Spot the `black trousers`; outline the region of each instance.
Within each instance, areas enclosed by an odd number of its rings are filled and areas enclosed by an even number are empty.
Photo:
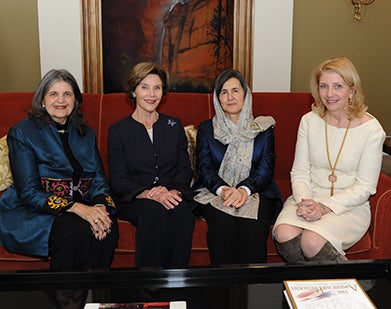
[[[136,244],[135,267],[186,267],[189,261],[192,243],[192,236],[194,228],[194,220],[190,206],[184,199],[178,206],[173,209],[169,210],[159,203],[149,199],[136,199],[130,203],[119,205],[117,209],[117,213],[118,217],[124,220],[129,221],[136,226]]]
[[[258,216],[258,220],[252,219],[235,217],[225,213],[215,208],[209,204],[201,206],[203,216],[208,224],[207,239],[211,264],[213,265],[232,264],[265,263],[267,259],[267,241],[272,223],[275,215],[276,203],[280,202],[276,199],[269,199],[261,196]]]
[[[117,222],[115,218],[111,217],[113,223],[111,227],[111,231],[104,240],[97,240],[93,234],[89,223],[74,213],[66,212],[55,218],[51,231],[49,241],[50,269],[54,271],[95,269],[106,268],[110,267],[114,257],[114,251],[118,244],[119,239]]]

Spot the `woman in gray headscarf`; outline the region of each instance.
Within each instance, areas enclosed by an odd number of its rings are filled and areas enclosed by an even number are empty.
[[[273,129],[276,121],[271,117],[258,117],[254,119],[252,112],[252,97],[251,92],[242,74],[235,70],[225,70],[216,79],[214,95],[214,106],[216,115],[211,119],[200,124],[197,136],[197,166],[199,177],[196,187],[200,188],[195,198],[197,202],[201,204],[201,211],[208,224],[207,240],[212,264],[266,263],[267,249],[267,240],[271,225],[274,221],[282,205],[281,194],[273,179],[275,155],[274,150],[274,134]]]

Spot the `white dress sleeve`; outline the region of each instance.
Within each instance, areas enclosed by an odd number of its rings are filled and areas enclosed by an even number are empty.
[[[379,122],[374,118],[359,126],[349,129],[346,141],[343,147],[335,172],[337,180],[334,184],[334,195],[330,197],[330,189],[331,183],[327,180],[331,170],[328,162],[325,142],[324,121],[316,114],[311,112],[303,116],[299,127],[294,161],[291,173],[292,190],[294,199],[297,202],[304,198],[320,202],[332,209],[335,214],[339,214],[357,206],[368,204],[369,197],[376,192],[382,159],[382,148],[385,138],[385,133]],[[329,126],[329,140],[332,164],[334,164],[345,130]]]
[[[312,194],[310,172],[309,138],[308,138],[310,127],[306,114],[301,120],[299,126],[295,151],[295,155],[293,165],[290,176],[291,176],[292,191],[295,202],[299,202],[302,199],[312,199]]]

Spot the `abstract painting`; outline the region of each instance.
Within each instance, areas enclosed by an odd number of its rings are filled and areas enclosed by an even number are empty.
[[[222,70],[233,67],[233,26],[234,0],[115,0],[102,0],[102,32],[104,93],[123,92],[128,74],[134,65],[140,62],[148,61],[160,64],[169,72],[170,82],[170,91],[185,92],[211,92],[216,77]]]

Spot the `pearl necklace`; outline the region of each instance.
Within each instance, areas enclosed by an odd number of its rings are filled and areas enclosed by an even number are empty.
[[[346,139],[347,135],[351,122],[351,120],[349,120],[343,139],[336,158],[333,166],[331,163],[328,140],[328,134],[327,123],[326,119],[324,119],[325,123],[325,129],[326,147],[328,162],[331,172],[329,176],[328,177],[329,182],[331,182],[331,189],[330,196],[333,196],[334,192],[334,184],[337,180],[337,176],[335,174],[335,170],[341,153]]]

